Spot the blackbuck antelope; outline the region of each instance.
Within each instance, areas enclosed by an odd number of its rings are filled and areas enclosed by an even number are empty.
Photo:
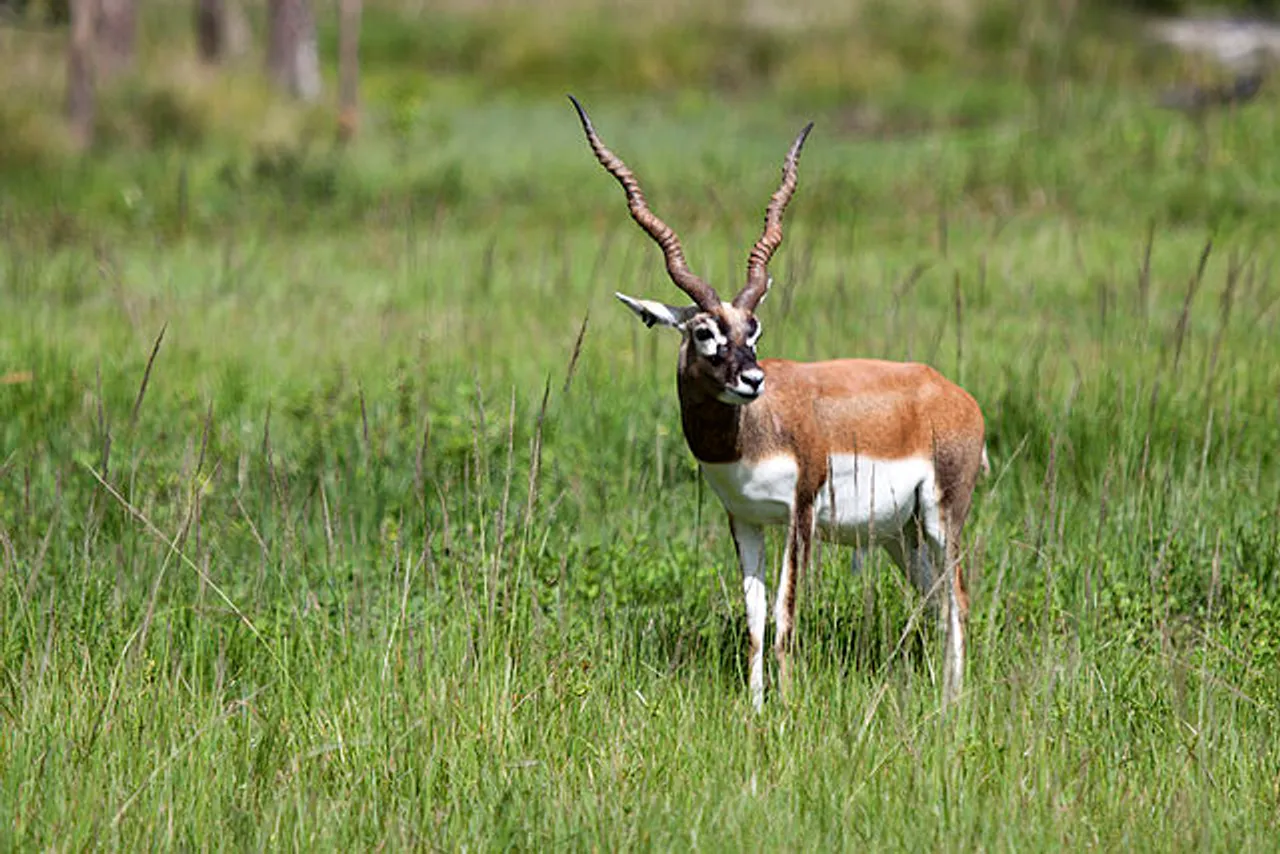
[[[677,379],[683,433],[707,480],[726,508],[741,568],[750,641],[749,684],[754,707],[761,709],[764,694],[763,649],[766,620],[765,526],[788,526],[774,612],[780,689],[787,694],[788,656],[795,625],[797,579],[809,560],[815,533],[845,545],[882,545],[938,610],[945,632],[944,699],[953,699],[961,688],[969,604],[961,564],[961,536],[977,477],[986,467],[983,415],[973,397],[928,366],[863,359],[802,363],[778,359],[758,360],[756,349],[763,327],[754,312],[771,287],[767,266],[782,240],[781,217],[797,186],[797,161],[812,124],[803,128],[785,157],[780,186],[766,208],[763,233],[749,254],[745,287],[729,302],[722,302],[714,289],[688,268],[678,236],[649,209],[636,177],[602,142],[583,107],[571,97],[595,157],[624,188],[632,218],[661,246],[670,278],[695,304],[682,307],[616,294],[645,324],[669,326],[681,332]],[[945,567],[937,582],[934,567]]]

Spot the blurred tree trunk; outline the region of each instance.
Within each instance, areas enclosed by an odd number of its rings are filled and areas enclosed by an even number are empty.
[[[128,69],[133,64],[136,42],[136,0],[97,0],[97,13],[94,27],[98,70],[104,78],[109,77]]]
[[[339,58],[339,98],[340,106],[338,136],[342,143],[354,138],[358,130],[360,117],[359,92],[359,44],[362,0],[340,0]]]
[[[230,58],[240,56],[247,52],[251,38],[249,27],[243,8],[237,0],[196,0],[195,25],[198,52],[201,61],[211,64],[218,64]]]
[[[268,0],[268,71],[276,85],[295,97],[305,101],[314,101],[321,95],[321,85],[315,24],[308,0]]]
[[[70,0],[71,37],[68,46],[67,87],[66,109],[72,139],[76,146],[84,151],[92,145],[95,113],[94,35],[96,0]]]

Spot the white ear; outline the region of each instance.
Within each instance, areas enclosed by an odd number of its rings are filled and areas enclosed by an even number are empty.
[[[638,299],[616,292],[615,296],[629,308],[649,327],[659,324],[679,329],[690,319],[701,311],[697,306],[673,306],[650,300]]]

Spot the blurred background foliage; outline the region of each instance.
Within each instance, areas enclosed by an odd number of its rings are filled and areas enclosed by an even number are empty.
[[[582,91],[670,93],[675,90],[729,94],[780,92],[819,100],[880,94],[906,74],[946,69],[1034,74],[1050,70],[1085,75],[1096,73],[1096,43],[1063,39],[1062,28],[1114,13],[1089,6],[1077,9],[1047,3],[989,2],[838,2],[814,0],[783,4],[760,0],[698,3],[558,0],[532,3],[472,2],[405,3],[376,0],[365,5],[361,49],[371,97],[394,120],[413,97],[431,94],[434,87],[462,78],[483,89],[560,95],[568,85]],[[136,126],[144,141],[195,140],[207,136],[215,125],[221,133],[253,137],[261,107],[249,93],[212,115],[209,102],[221,100],[184,60],[194,56],[188,6],[165,1],[142,8],[141,65],[109,113],[129,113],[119,124]],[[62,56],[53,48],[66,34],[56,27],[44,31],[27,28],[6,31],[4,48],[10,70],[4,99],[10,110],[40,112],[58,103]],[[336,39],[336,18],[321,11],[319,22],[322,51],[331,55]],[[262,31],[261,9],[247,8],[256,31]],[[156,124],[186,125],[169,130]],[[8,127],[22,128],[6,115]],[[127,134],[114,138],[138,142]]]
[[[360,44],[365,146],[349,156],[337,156],[338,123],[332,96],[309,103],[292,102],[271,90],[262,71],[263,7],[243,6],[259,48],[215,67],[197,61],[191,5],[173,2],[143,3],[138,10],[137,58],[128,71],[99,85],[92,159],[82,159],[68,137],[61,111],[65,86],[66,0],[10,0],[0,32],[0,174],[4,205],[58,211],[58,223],[97,217],[112,223],[158,193],[120,191],[121,184],[166,185],[179,207],[198,196],[201,210],[175,210],[166,220],[178,229],[238,221],[249,196],[266,192],[283,208],[304,201],[310,215],[364,216],[380,202],[468,207],[478,195],[464,191],[469,177],[462,162],[439,163],[426,174],[406,177],[403,171],[411,148],[416,168],[459,136],[451,106],[560,99],[569,89],[588,98],[596,92],[693,112],[709,101],[756,104],[835,119],[839,131],[871,137],[911,136],[937,129],[989,126],[1012,113],[1061,109],[1086,90],[1148,93],[1153,85],[1188,75],[1211,76],[1201,61],[1177,56],[1145,37],[1146,13],[1179,11],[1174,1],[1120,3],[977,0],[799,0],[715,0],[705,3],[555,0],[534,3],[377,0],[364,4]],[[316,9],[320,55],[334,57],[339,36],[336,3]],[[332,64],[325,64],[327,90],[333,90]],[[1268,4],[1239,4],[1241,12]]]

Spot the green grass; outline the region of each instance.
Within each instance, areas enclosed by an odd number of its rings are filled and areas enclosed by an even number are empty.
[[[974,607],[967,693],[945,718],[940,713],[938,639],[904,580],[880,557],[854,575],[846,551],[825,547],[802,585],[795,697],[753,715],[744,682],[740,587],[723,516],[682,443],[673,391],[675,336],[645,329],[611,298],[614,290],[674,300],[654,247],[629,222],[619,190],[591,159],[558,81],[489,92],[483,67],[422,83],[393,62],[370,64],[367,134],[346,152],[311,139],[305,115],[270,142],[214,129],[132,150],[107,141],[89,162],[7,170],[0,207],[0,848],[635,848],[1272,850],[1280,826],[1280,284],[1273,236],[1280,227],[1274,94],[1257,108],[1211,119],[1204,150],[1191,126],[1150,109],[1142,81],[1101,72],[1030,86],[982,71],[908,75],[856,114],[827,88],[623,94],[580,88],[603,136],[639,172],[654,208],[681,231],[693,266],[725,291],[737,286],[786,145],[803,119],[816,118],[763,315],[765,355],[808,359],[860,355],[929,361],[972,392],[986,411],[994,474],[980,484],[968,535]],[[240,115],[200,83],[187,92]],[[246,115],[272,103],[251,93]]]

